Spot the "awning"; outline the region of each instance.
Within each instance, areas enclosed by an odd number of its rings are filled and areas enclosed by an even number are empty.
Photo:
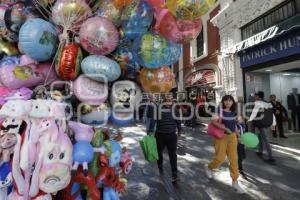
[[[272,39],[289,31],[293,29],[298,28],[300,27],[300,14],[297,15],[275,26],[273,26],[269,28],[264,31],[253,36],[233,46],[224,51],[224,53],[230,54],[234,54],[259,44],[268,40]]]
[[[215,71],[210,69],[203,69],[205,70],[200,70],[193,73],[189,75],[187,79],[186,80],[186,87],[189,87],[197,85],[205,85],[213,83],[217,82],[216,81]]]

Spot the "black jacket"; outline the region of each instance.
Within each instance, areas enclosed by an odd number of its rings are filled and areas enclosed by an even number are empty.
[[[158,117],[156,123],[156,133],[163,134],[174,134],[176,133],[176,129],[177,127],[179,133],[181,130],[181,124],[180,120],[175,120],[172,114],[172,107],[168,108],[164,106],[164,107],[162,108],[167,110],[162,110],[161,113],[161,118]],[[176,117],[178,117],[180,116],[179,112],[180,111],[176,108],[174,113]],[[160,112],[160,111],[158,111],[158,116]],[[160,110],[159,108],[158,110]]]
[[[284,113],[285,117],[288,117],[288,115],[287,111],[281,103],[277,101],[276,101],[275,105],[271,100],[271,103],[273,107],[273,112],[276,118],[277,117],[282,117]],[[281,112],[278,114],[276,114],[276,110],[277,111]]]
[[[293,94],[291,94],[287,96],[287,99],[288,109],[291,110],[295,109],[300,103],[300,94],[297,94],[297,98],[298,97],[296,100]]]

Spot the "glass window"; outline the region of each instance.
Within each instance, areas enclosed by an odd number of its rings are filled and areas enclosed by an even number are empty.
[[[289,18],[296,15],[298,13],[300,13],[300,0],[287,0],[284,4],[268,12],[262,16],[252,22],[241,29],[242,35],[242,39],[244,40],[270,27],[280,23]]]
[[[197,47],[197,57],[199,57],[203,55],[204,51],[204,41],[203,32],[205,31],[201,31],[201,32],[197,38],[196,41],[197,45],[196,43]]]

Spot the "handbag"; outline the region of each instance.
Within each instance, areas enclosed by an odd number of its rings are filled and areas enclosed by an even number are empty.
[[[144,158],[149,162],[156,162],[158,159],[157,145],[155,136],[153,135],[145,135],[141,141],[139,141],[139,142],[144,155]]]
[[[208,125],[208,127],[207,131],[208,135],[209,135],[217,139],[221,139],[224,138],[224,130],[220,129],[215,126],[214,126],[212,122],[211,121]],[[219,123],[221,123],[221,119],[220,118]]]

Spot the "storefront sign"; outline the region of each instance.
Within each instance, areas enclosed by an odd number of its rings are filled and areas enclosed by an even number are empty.
[[[241,67],[246,67],[251,66],[269,61],[277,59],[282,58],[300,53],[300,29],[294,31],[286,34],[285,34],[273,39],[249,49],[239,53],[241,65]]]
[[[214,70],[200,70],[191,74],[186,80],[186,84],[187,86],[200,85],[208,84],[216,82],[216,79]]]

